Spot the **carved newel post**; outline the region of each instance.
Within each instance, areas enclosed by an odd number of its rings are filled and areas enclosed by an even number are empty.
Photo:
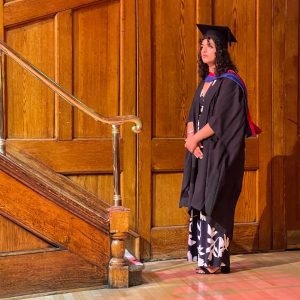
[[[125,253],[125,240],[127,236],[129,225],[129,209],[122,207],[118,206],[118,207],[115,206],[110,208],[110,222],[111,246],[111,259],[109,265],[109,286],[112,288],[124,288],[129,286],[129,268],[127,263],[124,257]]]

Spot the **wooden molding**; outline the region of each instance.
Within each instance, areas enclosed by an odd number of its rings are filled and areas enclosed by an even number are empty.
[[[108,267],[105,263],[99,267],[92,265],[81,258],[67,251],[50,251],[46,252],[9,256],[0,256],[1,271],[0,276],[0,298],[5,297],[13,297],[17,296],[41,293],[65,291],[71,289],[93,287],[98,288],[107,285]]]
[[[4,4],[4,26],[9,26],[28,21],[33,20],[51,15],[64,10],[71,9],[90,4],[94,2],[102,2],[106,0],[70,0],[66,1],[62,0],[51,1],[45,0],[20,0],[18,1],[9,2]]]
[[[16,140],[8,139],[6,144],[12,145],[21,149],[33,156],[57,172],[65,174],[104,173],[113,173],[112,164],[113,166],[112,157],[112,144],[111,139],[101,139],[97,140],[93,139],[89,140],[77,140],[67,141],[47,140]],[[120,145],[120,152],[124,154],[123,147],[123,142],[121,138]],[[122,171],[123,160],[121,154],[121,169]]]

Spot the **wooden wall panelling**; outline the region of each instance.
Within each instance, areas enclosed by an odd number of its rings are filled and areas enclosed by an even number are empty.
[[[13,220],[25,228],[62,248],[65,248],[83,258],[87,261],[95,265],[100,266],[109,262],[110,243],[109,236],[90,224],[32,190],[18,181],[4,173],[0,171],[0,181],[1,185],[0,192],[0,202],[1,214]]]
[[[93,287],[99,288],[107,284],[107,265],[102,265],[98,267],[88,263],[83,259],[67,251],[53,251],[51,252],[38,253],[30,254],[16,255],[5,257],[0,257],[0,297],[8,297],[33,294],[60,291],[70,289]]]
[[[299,51],[300,45],[299,41],[300,33],[300,6],[298,1],[286,1],[285,34],[285,38],[284,42],[285,48],[285,63],[286,67],[285,74],[282,78],[285,88],[284,108],[285,108],[284,120],[285,144],[285,159],[284,164],[285,174],[284,199],[285,203],[279,203],[285,205],[286,211],[286,226],[288,239],[287,244],[287,248],[299,248],[300,242],[300,161],[300,137],[299,126],[300,118],[299,114],[300,100],[300,88],[299,75],[300,65]]]
[[[108,0],[70,0],[66,1],[60,0],[51,1],[45,0],[21,0],[17,1],[10,1],[4,4],[4,26],[10,26],[19,23],[24,22],[35,19],[41,18],[46,16],[53,15],[58,12],[70,9],[73,9],[79,6],[83,6],[95,2],[104,2]]]
[[[152,95],[152,74],[151,43],[151,0],[137,0],[137,23],[139,24],[138,29],[138,114],[143,121],[143,132],[138,137],[138,175],[137,179],[138,187],[138,229],[141,236],[141,257],[145,259],[150,258],[150,242],[151,220],[152,211],[151,204],[152,191],[151,190],[151,144],[152,112],[152,103],[151,99]]]
[[[285,112],[285,83],[282,74],[285,74],[286,69],[285,60],[285,43],[283,42],[286,36],[285,28],[286,6],[286,0],[277,0],[273,2],[273,57],[273,100],[272,113],[273,117],[272,126],[273,150],[272,165],[272,190],[273,212],[273,248],[284,248],[285,241],[284,216],[284,208],[283,204],[284,196],[284,166],[285,144],[284,112]]]
[[[7,58],[6,74],[7,74],[6,90],[7,118],[7,124],[8,138],[54,138],[54,93],[30,74],[15,63],[11,59]],[[23,55],[49,77],[54,78],[54,28],[53,19],[46,19],[41,21],[28,24],[21,27],[15,27],[6,31],[6,42],[13,48]]]
[[[72,65],[73,58],[72,53],[73,53],[72,44],[72,10],[65,10],[67,11],[60,12],[55,15],[55,81],[63,87],[67,91],[72,94],[72,77],[73,72]],[[72,106],[56,94],[55,95],[56,102],[55,125],[55,137],[59,140],[71,140],[72,138],[73,121],[72,116]]]
[[[271,170],[272,148],[272,83],[271,76],[265,76],[265,74],[271,74],[272,70],[272,36],[269,31],[272,27],[272,5],[271,1],[257,1],[257,46],[256,50],[257,64],[256,76],[257,96],[257,100],[259,104],[258,111],[258,125],[262,128],[262,132],[259,137],[259,155],[258,188],[258,201],[257,210],[259,225],[259,249],[270,249],[271,247],[272,230],[271,213]]]
[[[298,204],[300,200],[300,189],[299,185],[295,184],[294,179],[297,183],[297,158],[300,154],[299,150],[300,148],[300,138],[298,135],[298,126],[300,119],[298,119],[298,105],[300,104],[299,95],[299,56],[298,58],[300,44],[299,39],[300,35],[298,26],[300,22],[299,15],[300,13],[298,1],[286,1],[286,15],[289,16],[285,18],[285,28],[288,28],[288,33],[286,36],[285,51],[286,76],[284,76],[285,94],[284,104],[285,110],[284,124],[286,136],[285,141],[285,175],[285,200],[289,209],[286,216],[292,216],[287,218],[287,227],[300,230],[300,209]]]
[[[3,39],[4,39],[4,11],[3,13],[4,1],[2,0],[0,0],[0,38]]]
[[[4,4],[3,0],[0,0],[0,39],[3,40],[4,40],[4,32],[3,15],[3,8]],[[2,82],[4,81],[5,75],[4,70],[5,72],[5,55],[1,55],[0,59],[2,60]],[[5,112],[6,108],[5,99],[4,97],[5,93],[5,84],[2,84],[3,91],[1,92],[4,94],[2,94],[4,102],[3,104],[4,112]],[[4,132],[6,138],[6,117],[5,113],[4,114]]]
[[[120,115],[137,115],[136,104],[136,81],[137,77],[136,70],[137,61],[136,44],[136,0],[121,0],[120,3],[120,59]],[[132,132],[131,128],[133,123],[122,126],[122,135],[124,142],[124,146],[122,151],[123,161],[123,171],[121,177],[121,183],[123,206],[130,208],[129,225],[131,229],[136,231],[138,224],[136,196],[137,156],[136,134]]]
[[[189,216],[186,209],[180,209],[178,205],[181,186],[182,178],[182,173],[159,173],[157,174],[153,174],[153,188],[152,186],[153,194],[153,201],[152,206],[153,210],[152,221],[152,226],[155,227],[167,226],[184,225],[188,224]]]
[[[230,252],[233,253],[246,253],[253,252],[259,250],[259,224],[258,222],[254,222],[252,223],[239,223],[235,224],[234,228],[233,239],[230,245]]]
[[[231,45],[229,49],[232,59],[237,65],[240,74],[245,81],[247,87],[249,108],[251,113],[251,116],[256,123],[257,119],[257,110],[258,110],[256,90],[256,80],[255,82],[257,66],[254,62],[256,61],[256,50],[257,46],[256,35],[257,30],[256,21],[256,0],[244,1],[238,1],[223,0],[219,1],[213,1],[214,5],[213,9],[214,15],[214,24],[219,25],[225,24],[232,29],[238,42]]]
[[[35,157],[57,172],[67,174],[90,173],[112,173],[112,152],[111,139],[98,139],[96,140],[83,140],[63,141],[59,142],[55,141],[35,140],[37,141],[8,140],[7,143],[15,146],[21,148],[31,155]],[[121,154],[123,151],[123,146],[121,141]],[[122,168],[122,159],[121,161],[121,170]]]
[[[0,252],[6,252],[24,251],[40,249],[46,249],[53,248],[52,245],[34,235],[23,228],[17,225],[8,219],[0,215]]]
[[[258,202],[257,197],[257,171],[245,171],[244,175],[242,191],[238,201],[235,213],[235,223],[246,223],[257,222],[257,207],[256,207]]]
[[[212,24],[213,15],[212,2],[214,0],[197,0],[196,3],[196,15],[197,21],[196,23],[208,24]],[[198,30],[197,29],[197,34],[196,34],[198,38],[197,41],[200,37],[200,34]]]
[[[157,0],[152,2],[152,37],[153,41],[152,45],[153,67],[153,121],[153,137],[158,138],[174,138],[183,137],[185,133],[185,124],[188,112],[198,80],[195,73],[196,63],[195,48],[197,48],[195,19],[196,21],[196,5],[195,1],[174,1],[170,0],[164,1]]]
[[[108,203],[113,206],[113,176],[110,174],[103,174],[99,175],[71,175],[67,177],[78,184],[83,187],[90,192],[94,193],[96,195],[101,199],[107,203]]]
[[[90,6],[74,11],[73,16],[73,21],[74,31],[73,35],[74,55],[74,95],[97,112],[106,116],[113,116],[119,114],[119,87],[120,83],[119,76],[119,67],[120,29],[120,5],[118,1],[110,1]],[[106,124],[98,123],[78,110],[74,109],[74,138],[108,137],[111,138],[111,127]]]
[[[186,257],[187,253],[188,226],[184,225],[185,226],[177,226],[155,227],[151,228],[151,257],[154,259],[164,259],[179,258]]]

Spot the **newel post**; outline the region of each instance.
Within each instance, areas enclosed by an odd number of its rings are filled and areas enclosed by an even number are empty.
[[[122,207],[111,207],[110,212],[110,223],[111,245],[111,259],[109,265],[109,287],[114,288],[125,288],[129,286],[129,268],[127,263],[124,257],[125,253],[125,240],[127,237],[129,226],[129,209]]]
[[[129,209],[123,207],[120,192],[120,154],[119,145],[120,125],[112,125],[113,151],[113,165],[114,187],[114,193],[113,197],[114,205],[110,209],[110,224],[111,246],[111,259],[109,263],[109,287],[114,288],[124,288],[129,286],[129,268],[125,258],[125,240],[126,240],[129,228]]]

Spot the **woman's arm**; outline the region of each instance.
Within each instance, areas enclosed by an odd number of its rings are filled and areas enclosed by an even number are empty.
[[[195,141],[196,139],[196,143],[200,142],[205,139],[213,135],[214,135],[214,131],[213,130],[209,124],[208,122],[204,127],[202,127],[194,136]]]
[[[201,141],[215,134],[213,130],[208,123],[203,127],[196,133],[192,135],[187,135],[185,146],[187,149],[189,151],[195,155],[196,157],[201,158],[203,157],[203,154],[201,150],[198,145]]]
[[[186,136],[189,137],[191,136],[194,135],[194,127],[193,122],[188,122],[187,124],[186,131],[187,129]]]

